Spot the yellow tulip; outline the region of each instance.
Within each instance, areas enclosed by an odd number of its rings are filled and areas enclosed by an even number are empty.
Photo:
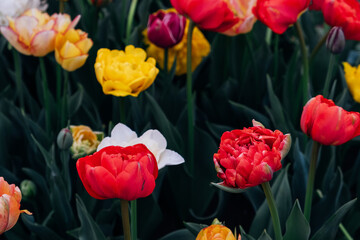
[[[168,69],[171,69],[176,57],[176,66],[175,75],[181,75],[186,73],[187,69],[186,61],[187,57],[187,37],[189,21],[187,18],[186,26],[184,31],[184,35],[181,41],[173,47],[168,48]],[[208,56],[210,52],[210,45],[209,43],[200,30],[196,27],[194,27],[192,39],[192,70],[193,72],[202,61],[204,57]],[[146,50],[149,57],[155,58],[158,63],[160,68],[164,69],[164,49],[157,46],[149,41],[147,37],[147,28],[143,33],[144,37],[144,41],[148,46]],[[177,12],[172,8],[164,11],[165,12]]]
[[[3,35],[16,50],[23,54],[36,56],[40,57],[45,55],[54,50],[55,39],[57,32],[64,33],[69,29],[74,27],[80,19],[80,16],[76,17],[72,22],[68,14],[54,14],[50,17],[47,13],[42,13],[39,9],[34,8],[28,10],[19,17],[15,18],[9,18],[9,26],[1,26],[0,30]]]
[[[71,125],[70,130],[72,134],[73,139],[73,143],[70,150],[71,150],[74,159],[81,157],[91,154],[96,151],[97,148],[100,142],[103,138],[103,133],[101,132],[97,132],[93,131],[90,127],[82,125],[75,126]]]
[[[216,225],[211,225],[201,230],[197,236],[196,240],[236,240],[235,236],[233,234],[230,229],[222,225],[214,224]]]
[[[360,65],[356,67],[352,67],[349,63],[345,62],[343,62],[344,70],[345,74],[345,78],[350,92],[352,94],[353,98],[356,102],[360,103]]]
[[[102,86],[104,93],[122,97],[130,95],[136,97],[143,91],[147,89],[154,81],[159,71],[156,67],[156,63],[155,59],[150,57],[145,62],[146,56],[146,52],[142,49],[130,45],[125,47],[125,51],[104,49],[99,49],[97,55],[96,62],[94,66],[97,79]]]
[[[4,179],[3,177],[0,177],[0,235],[6,231],[12,228],[16,223],[21,213],[25,213],[29,215],[33,214],[26,210],[20,210],[20,202],[22,197],[21,192],[19,188],[13,184],[9,185]]]
[[[88,52],[93,44],[92,40],[87,37],[87,33],[83,32],[80,30],[70,29],[64,34],[57,34],[55,42],[55,56],[56,60],[65,70],[69,71],[73,71],[83,66],[85,62],[88,57]]]

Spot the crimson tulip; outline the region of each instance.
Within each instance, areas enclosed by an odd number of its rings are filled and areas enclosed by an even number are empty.
[[[346,39],[360,41],[360,2],[357,0],[324,0],[322,4],[322,8],[321,8],[324,18],[325,22],[329,25],[335,27],[341,27],[344,33]]]
[[[199,28],[206,30],[217,32],[224,32],[229,29],[233,26],[239,21],[239,17],[233,11],[234,7],[228,1],[222,0],[171,0],[172,6],[181,14],[185,15],[191,19]]]
[[[321,94],[315,97],[310,99],[304,107],[301,117],[301,127],[302,131],[316,141],[324,145],[340,145],[359,135],[360,135],[360,114],[357,112],[349,112],[338,106],[331,100],[324,98]]]
[[[93,197],[99,199],[104,199],[117,198],[129,201],[139,198],[145,197],[151,194],[155,187],[155,180],[158,174],[158,169],[155,157],[144,144],[137,144],[135,145],[126,147],[114,146],[109,146],[102,149],[92,155],[81,158],[77,161],[76,165],[79,176],[87,192]]]
[[[183,37],[186,24],[186,19],[185,17],[174,12],[167,12],[160,10],[159,11],[149,16],[148,24],[147,29],[147,35],[149,40],[157,46],[163,48],[169,48],[174,46],[180,42]]]
[[[258,0],[256,5],[253,9],[253,12],[257,18],[259,20],[269,27],[273,31],[278,34],[282,34],[286,31],[288,27],[295,23],[300,15],[307,9],[310,3],[310,0]]]
[[[273,131],[265,128],[260,123],[253,121],[253,127],[234,130],[226,132],[222,135],[219,150],[215,153],[213,158],[218,177],[224,181],[220,185],[231,188],[238,188],[242,189],[258,185],[271,180],[274,172],[282,168],[281,160],[285,157],[289,150],[291,145],[291,138],[290,134],[284,135],[281,131],[277,130]]]

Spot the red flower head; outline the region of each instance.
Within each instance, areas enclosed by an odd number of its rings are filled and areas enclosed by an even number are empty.
[[[181,41],[183,37],[186,24],[186,19],[185,17],[174,12],[166,12],[161,10],[151,15],[150,14],[148,22],[147,31],[148,39],[157,46],[163,48],[168,48],[172,47]]]
[[[172,5],[179,13],[187,16],[202,29],[217,32],[224,32],[229,29],[239,21],[239,19],[234,13],[234,8],[229,2],[229,0],[171,0]]]
[[[242,189],[258,185],[271,180],[274,172],[280,170],[282,166],[281,161],[289,151],[291,144],[291,138],[289,133],[285,135],[278,130],[272,131],[266,128],[260,123],[253,120],[253,127],[245,128],[224,133],[221,138],[220,146],[218,151],[213,158],[217,172],[217,176],[223,180],[221,185],[232,188],[238,188]]]
[[[349,112],[340,107],[335,105],[333,101],[325,98],[321,94],[308,101],[306,105],[304,106],[301,118],[301,127],[302,131],[316,141],[324,145],[340,145],[359,135],[360,135],[360,114],[356,112]]]
[[[79,176],[89,194],[93,197],[99,199],[119,198],[130,201],[139,198],[145,197],[151,194],[155,187],[155,180],[158,174],[158,170],[156,160],[153,154],[142,143],[127,147],[113,146],[106,147],[97,152],[92,155],[84,157],[79,159],[76,164]]]
[[[257,5],[253,8],[253,12],[256,17],[273,31],[276,33],[281,34],[285,32],[289,26],[295,23],[300,15],[307,9],[310,3],[310,0],[258,0]]]
[[[360,41],[360,2],[357,0],[323,0],[322,6],[322,10],[324,17],[325,22],[329,25],[335,27],[341,27],[345,35],[345,39],[352,40]]]

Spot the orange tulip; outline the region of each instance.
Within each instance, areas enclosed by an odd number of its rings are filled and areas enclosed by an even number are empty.
[[[214,224],[216,225],[211,225],[201,230],[197,236],[196,240],[236,240],[235,236],[233,234],[230,229],[225,226]]]
[[[13,184],[9,185],[4,179],[3,177],[0,177],[0,235],[6,231],[10,230],[16,223],[19,217],[20,213],[25,213],[31,215],[31,213],[27,210],[20,210],[20,203],[22,196],[19,188]]]
[[[80,19],[80,16],[76,17],[72,22],[68,14],[54,14],[50,17],[47,13],[42,13],[39,9],[34,8],[28,10],[19,17],[15,18],[16,19],[9,18],[9,27],[1,26],[0,30],[3,35],[16,50],[25,55],[31,55],[39,57],[44,56],[54,50],[56,33],[64,33],[69,29],[74,27]]]
[[[87,33],[83,32],[80,30],[70,29],[64,34],[57,34],[55,42],[55,54],[56,60],[65,70],[69,71],[73,71],[83,66],[85,62],[88,57],[88,52],[93,44],[92,40],[87,37]]]

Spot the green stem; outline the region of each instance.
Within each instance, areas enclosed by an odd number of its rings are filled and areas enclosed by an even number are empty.
[[[320,145],[317,141],[313,141],[311,157],[310,162],[308,179],[307,184],[305,199],[304,214],[304,215],[308,222],[310,222],[311,211],[311,207],[312,203],[314,185],[315,179],[316,167],[319,149]]]
[[[60,0],[59,3],[59,13],[63,13],[64,11],[64,4],[65,6],[64,0]]]
[[[318,45],[316,45],[311,53],[310,58],[310,62],[311,64],[313,60],[316,55],[320,49],[324,44],[326,41],[327,37],[329,33],[329,32],[323,36],[321,40],[316,44]]]
[[[130,202],[131,208],[131,239],[136,240],[137,240],[137,200],[134,200]]]
[[[127,21],[126,34],[126,45],[128,45],[130,40],[130,36],[132,27],[133,19],[134,21],[134,16],[137,4],[137,0],[132,0],[130,7]]]
[[[339,226],[340,229],[344,235],[347,240],[353,240],[353,239],[346,229],[343,225],[344,224],[340,223]]]
[[[335,55],[331,53],[329,63],[328,69],[325,81],[323,92],[323,96],[326,98],[327,98],[329,94],[329,90],[332,74],[333,69],[335,62]]]
[[[44,99],[45,115],[45,122],[46,130],[47,134],[50,134],[51,129],[50,128],[50,122],[51,120],[49,100],[49,92],[47,80],[45,65],[43,57],[40,57],[39,59],[41,75],[42,77],[42,83]]]
[[[65,70],[64,71],[63,94],[62,98],[61,111],[61,127],[64,127],[68,118],[68,109],[67,102],[68,90],[69,72]]]
[[[271,216],[272,216],[273,225],[275,234],[275,239],[278,240],[282,240],[282,235],[280,221],[277,208],[276,205],[271,189],[269,182],[265,182],[261,184],[267,200]]]
[[[15,80],[17,87],[17,97],[19,100],[20,108],[22,113],[23,112],[24,114],[25,109],[24,105],[23,90],[23,84],[21,76],[22,74],[21,64],[19,52],[16,51],[14,47],[13,50],[14,65],[15,71]]]
[[[129,217],[128,201],[126,200],[120,199],[121,203],[121,212],[123,228],[124,236],[124,240],[131,240],[130,228]]]
[[[276,83],[277,79],[278,72],[279,60],[279,34],[276,34],[275,37],[274,55],[274,80]]]
[[[164,71],[166,75],[168,72],[168,48],[165,48],[164,51]]]
[[[187,93],[187,102],[188,124],[188,149],[190,165],[189,166],[191,175],[195,174],[194,173],[194,108],[193,104],[192,85],[192,38],[193,30],[195,25],[193,21],[191,19],[189,22],[187,40],[187,89],[186,87]]]
[[[310,97],[310,92],[309,73],[309,68],[308,53],[305,42],[304,36],[299,20],[295,23],[296,31],[297,31],[300,43],[301,51],[302,54],[303,70],[302,82],[303,86],[303,103],[305,104],[308,100]]]
[[[69,160],[69,150],[67,149],[65,150],[61,150],[60,152],[60,156],[63,167],[62,172],[63,170],[63,178],[65,181],[67,185],[66,184],[67,192],[67,198],[70,202],[71,197],[72,189],[70,173]]]
[[[60,65],[58,64],[56,64],[56,99],[58,103],[60,103],[61,97],[61,88],[62,78],[61,78],[62,76],[61,71],[62,69]]]

